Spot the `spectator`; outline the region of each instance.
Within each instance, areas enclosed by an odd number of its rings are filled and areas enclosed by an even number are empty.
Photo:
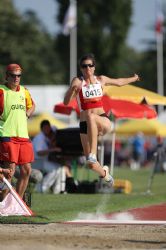
[[[155,173],[164,173],[166,170],[166,149],[164,145],[164,142],[162,137],[158,136],[157,139],[157,143],[154,153],[154,159],[153,157],[154,161],[154,165],[151,172],[148,183],[148,188],[147,192],[150,193],[151,191],[151,189]]]
[[[139,132],[135,137],[132,142],[133,150],[133,159],[134,161],[132,163],[132,168],[135,169],[139,169],[141,165],[144,161],[145,152],[144,149],[144,142],[145,144],[143,133],[141,132]]]
[[[33,161],[34,157],[32,144],[28,136],[27,119],[33,114],[35,107],[34,103],[32,99],[28,90],[24,87],[20,85],[20,81],[22,72],[21,66],[17,64],[9,64],[6,69],[6,80],[4,84],[0,85],[0,159],[3,163],[3,169],[10,169],[10,175],[7,176],[8,181],[10,182],[15,172],[16,165],[18,165],[20,169],[20,175],[17,181],[16,190],[22,199],[28,184],[29,178],[31,172],[31,162]],[[6,189],[0,193],[0,200],[2,201],[9,191]]]
[[[48,120],[44,120],[41,122],[40,129],[41,127],[41,132],[34,137],[32,142],[33,142],[34,151],[35,155],[35,161],[32,166],[34,168],[41,170],[44,176],[41,185],[39,192],[40,191],[43,193],[47,192],[51,187],[53,194],[61,193],[65,191],[66,173],[66,167],[64,167],[58,162],[49,160],[49,154],[52,152],[61,152],[61,149],[58,147],[56,145],[55,135],[56,129],[55,127],[51,127],[50,123]]]
[[[164,145],[163,138],[159,136],[157,138],[157,145],[154,153],[155,159],[154,173],[155,172],[165,172],[166,168],[165,170],[166,160],[166,149]]]

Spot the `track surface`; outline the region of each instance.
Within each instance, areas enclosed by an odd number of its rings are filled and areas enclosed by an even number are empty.
[[[156,205],[140,208],[131,209],[124,212],[114,213],[110,214],[106,214],[104,218],[97,217],[93,217],[93,219],[89,218],[90,219],[84,219],[82,218],[71,221],[66,222],[66,223],[91,224],[144,224],[149,225],[147,224],[156,225],[166,225],[166,202],[162,204]]]
[[[133,218],[135,222],[139,220],[150,221],[154,223],[149,225],[127,224],[91,224],[86,222],[86,224],[76,223],[53,223],[45,225],[32,225],[20,224],[14,225],[0,224],[0,250],[39,250],[45,250],[93,250],[91,249],[99,250],[108,249],[117,250],[153,249],[166,249],[166,225],[162,224],[163,221],[166,220],[166,203],[163,204],[130,210],[120,213],[106,215],[107,220],[113,219],[113,220],[118,222],[124,214]],[[156,221],[160,221],[161,224],[155,224]]]

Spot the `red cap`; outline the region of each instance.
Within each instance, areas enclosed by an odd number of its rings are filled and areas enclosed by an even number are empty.
[[[22,71],[22,69],[20,65],[16,64],[10,64],[6,67],[6,71],[14,71],[18,70]]]

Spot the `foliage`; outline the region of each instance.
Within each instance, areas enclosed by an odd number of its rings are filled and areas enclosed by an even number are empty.
[[[139,52],[126,46],[126,39],[131,24],[132,6],[132,0],[113,0],[109,1],[95,0],[90,1],[86,0],[82,1],[77,0],[78,20],[78,27],[77,46],[78,58],[87,52],[91,52],[95,54],[97,61],[97,70],[98,74],[103,74],[114,77],[125,77],[136,73],[140,74],[142,81],[136,85],[157,92],[157,65],[156,41],[144,41],[148,43],[147,51]],[[5,68],[7,64],[15,62],[21,64],[24,70],[22,81],[25,85],[36,84],[68,84],[69,80],[69,75],[70,41],[69,36],[65,36],[61,33],[54,36],[48,33],[43,23],[34,12],[29,10],[22,15],[15,8],[12,0],[0,0],[0,7],[0,81],[4,80]],[[66,11],[69,5],[70,0],[55,0],[59,6],[57,20],[62,26]],[[166,40],[164,28],[164,70],[166,67],[166,48],[165,44]],[[166,79],[166,75],[164,74],[164,80]],[[153,23],[151,28],[154,29]],[[166,10],[164,6],[165,16]]]
[[[105,5],[105,1],[99,0],[93,0],[91,1],[86,0],[82,1],[77,1],[78,20],[77,29],[77,45],[78,59],[84,54],[89,53],[89,52],[94,53],[97,59],[97,69],[99,74],[103,73],[104,74],[111,75],[115,77],[118,75],[118,68],[120,68],[120,60],[122,56],[123,49],[125,45],[125,41],[130,24],[130,20],[132,11],[131,1],[119,0],[120,1],[115,0],[109,1]],[[60,52],[64,67],[65,71],[66,81],[69,77],[68,75],[69,69],[69,36],[67,37],[61,34],[57,35],[57,51]],[[69,1],[65,0],[64,1],[56,0],[59,4],[59,11],[58,20],[60,24],[62,24],[67,9]]]
[[[133,188],[132,193],[128,194],[118,193],[120,194],[71,194],[61,195],[45,194],[33,193],[32,198],[32,209],[35,213],[35,217],[24,217],[20,216],[14,217],[0,217],[0,223],[45,223],[62,221],[71,220],[75,218],[80,212],[85,213],[96,213],[99,209],[101,213],[109,213],[117,211],[124,211],[131,208],[135,208],[140,207],[147,206],[151,204],[156,204],[165,202],[165,189],[166,191],[165,174],[155,174],[152,187],[152,193],[150,194],[146,193],[147,188],[147,184],[150,176],[150,169],[141,169],[136,171],[132,171],[128,168],[123,167],[121,168],[115,168],[115,178],[126,179],[132,182]],[[91,170],[91,176],[93,173]],[[93,179],[93,176],[90,177]]]
[[[39,20],[34,12],[30,11],[26,12],[23,17],[18,13],[13,4],[11,0],[1,0],[0,5],[0,56],[1,60],[0,65],[1,72],[1,81],[3,80],[2,75],[4,75],[5,67],[7,64],[15,62],[21,64],[24,70],[22,81],[28,84],[41,84],[54,83],[60,79],[59,74],[56,74],[59,68],[58,62],[58,58],[55,53],[54,46],[55,41],[47,31]]]
[[[148,50],[142,54],[142,59],[140,65],[140,72],[142,72],[142,77],[144,80],[144,86],[145,88],[155,92],[159,91],[157,89],[157,58],[156,43],[155,46],[150,46]],[[164,41],[163,47],[164,51],[163,56],[163,61],[164,65],[163,66],[163,71],[166,67],[166,48],[165,43],[166,45],[166,38]],[[164,85],[164,95],[166,95],[166,89]],[[166,76],[164,73],[164,83],[166,79]]]
[[[121,76],[129,76],[134,74],[135,73],[139,74],[142,78],[141,70],[140,72],[140,66],[143,55],[142,54],[137,52],[133,49],[124,46],[122,50],[122,54],[120,59],[119,60],[119,65],[120,65],[117,69],[118,75]],[[141,84],[142,86],[142,83]]]
[[[142,58],[139,64],[139,71],[141,72],[143,81],[143,84],[145,88],[155,92],[157,92],[157,46],[156,37],[155,35],[155,39],[146,41],[148,49],[144,52],[142,52]],[[164,25],[163,30],[163,70],[164,72],[166,68],[166,31],[165,26],[166,28],[166,22],[164,22],[163,25]],[[166,4],[164,5],[163,6],[163,11],[165,17],[166,15]],[[166,80],[166,76],[165,71],[164,74],[164,83]],[[164,95],[166,95],[166,89],[164,84]],[[155,33],[154,26],[154,24],[153,26],[149,28],[154,30]]]

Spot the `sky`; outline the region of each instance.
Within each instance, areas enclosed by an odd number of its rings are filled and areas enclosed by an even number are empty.
[[[132,47],[138,51],[142,51],[146,50],[147,46],[145,41],[148,40],[155,39],[155,32],[151,29],[155,23],[156,17],[156,13],[155,9],[156,5],[156,0],[133,0],[133,8],[132,25],[128,34],[127,44]],[[27,10],[31,10],[35,11],[37,15],[42,21],[50,33],[55,34],[60,28],[56,22],[56,15],[58,6],[56,4],[54,0],[13,0],[14,4],[21,14]],[[159,0],[161,1],[166,4],[166,0]]]

